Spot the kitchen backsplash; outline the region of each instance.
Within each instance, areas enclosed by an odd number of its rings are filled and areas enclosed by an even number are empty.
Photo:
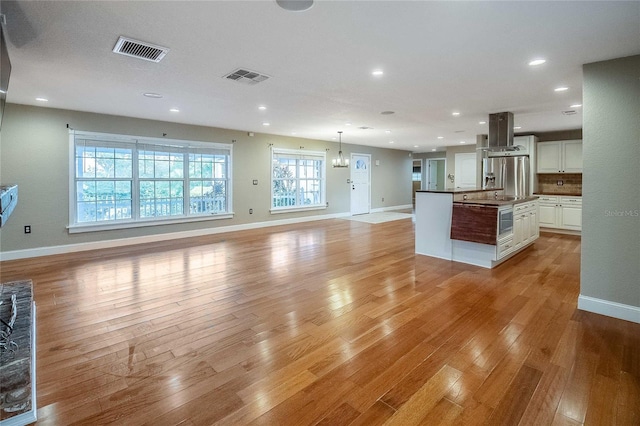
[[[576,173],[578,174],[537,174],[538,184],[537,192],[547,194],[556,194],[561,195],[565,194],[572,195],[582,195],[582,174]],[[563,183],[560,186],[559,183]]]

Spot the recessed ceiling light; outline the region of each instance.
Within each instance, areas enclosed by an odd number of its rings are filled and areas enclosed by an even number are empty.
[[[283,9],[288,11],[297,12],[302,12],[307,10],[311,8],[314,4],[314,0],[276,0],[276,3]]]
[[[143,96],[151,98],[160,98],[164,97],[160,94],[151,92],[146,92],[148,93],[143,93]]]
[[[569,108],[577,108],[582,107],[582,104],[574,104],[569,106],[571,107]]]
[[[390,144],[394,144],[396,142],[392,141],[389,141]]]
[[[180,110],[176,108],[172,108],[168,111],[175,113],[180,112]]]
[[[434,153],[437,149],[436,148],[432,148],[431,152],[432,151],[434,151]]]
[[[540,65],[545,63],[547,61],[544,59],[536,59],[529,62],[528,65],[533,66],[535,66]]]
[[[48,99],[40,97],[38,97],[34,99],[37,101],[42,102],[48,102]]]
[[[347,122],[346,124],[345,122],[345,126],[350,126],[353,124],[351,122]]]
[[[268,122],[263,122],[262,125],[265,126],[270,126],[270,123]]]
[[[386,135],[387,134],[390,134],[391,132],[391,130],[385,130]]]
[[[465,144],[467,142],[463,141],[458,142],[461,144]]]
[[[480,121],[479,124],[482,125],[486,124],[486,121]]]
[[[258,106],[258,109],[263,111],[267,109],[266,106],[260,105],[262,106]]]
[[[518,130],[522,128],[521,126],[514,126],[514,130]]]
[[[452,115],[455,116],[459,116],[460,114],[460,112],[453,112]]]
[[[565,86],[563,86],[561,87],[555,88],[554,91],[558,92],[567,91],[569,88]]]
[[[418,148],[419,146],[418,145],[414,145],[414,148]]]
[[[291,132],[292,135],[296,135],[298,133],[294,132]]]
[[[442,136],[438,136],[437,139],[444,139],[444,137]]]
[[[381,70],[374,70],[373,72],[372,70],[372,75],[375,76],[381,76],[385,73]]]

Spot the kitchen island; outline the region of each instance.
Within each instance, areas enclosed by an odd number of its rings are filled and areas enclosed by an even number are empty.
[[[416,212],[415,252],[419,254],[476,265],[487,268],[493,268],[532,244],[539,237],[537,197],[506,197],[502,189],[485,190],[481,189],[456,189],[439,191],[427,190],[418,191],[416,195]]]

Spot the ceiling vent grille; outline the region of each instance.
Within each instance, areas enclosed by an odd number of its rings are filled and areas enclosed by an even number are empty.
[[[137,58],[154,62],[158,62],[164,58],[169,51],[169,49],[164,47],[124,37],[120,36],[120,37],[112,51],[115,53]]]
[[[253,71],[245,69],[239,68],[232,72],[223,76],[223,78],[235,81],[241,83],[249,85],[254,85],[270,78],[269,76]]]
[[[566,115],[574,115],[576,114],[576,110],[565,110],[561,112],[563,113],[561,114]]]

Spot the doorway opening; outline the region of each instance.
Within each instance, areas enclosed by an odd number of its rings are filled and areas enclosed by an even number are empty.
[[[427,159],[427,163],[426,178],[427,184],[426,186],[428,190],[444,190],[446,185],[445,178],[446,163],[446,159],[442,158],[437,158],[435,159]]]
[[[422,171],[423,167],[422,166],[423,164],[422,159],[413,159],[412,164],[412,203],[415,208],[416,196],[416,191],[423,189],[423,175]]]

